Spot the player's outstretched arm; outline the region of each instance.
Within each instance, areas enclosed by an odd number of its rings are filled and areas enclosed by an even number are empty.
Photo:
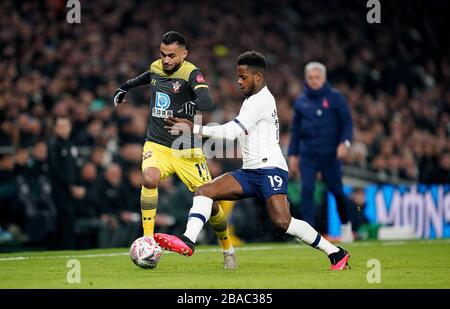
[[[176,135],[182,132],[189,133],[193,132],[195,134],[220,139],[226,139],[233,140],[243,133],[243,128],[239,125],[237,120],[231,121],[227,123],[222,125],[212,126],[203,126],[196,124],[194,124],[190,121],[183,118],[171,117],[165,120],[167,125],[165,127],[170,133]]]
[[[222,125],[212,126],[204,126],[195,124],[193,127],[193,133],[204,136],[219,139],[235,140],[239,136],[245,131],[239,124],[239,123],[236,119]]]
[[[130,89],[144,85],[150,84],[151,80],[150,73],[150,71],[146,71],[137,77],[129,80],[123,84],[117,89],[116,90],[114,96],[114,103],[115,107],[123,102],[126,95],[129,89]]]

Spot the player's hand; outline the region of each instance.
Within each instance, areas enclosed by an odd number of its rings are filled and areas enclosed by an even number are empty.
[[[183,104],[182,107],[178,112],[179,113],[183,112],[185,114],[189,116],[194,116],[196,112],[196,103],[192,101],[188,101]]]
[[[117,88],[114,95],[114,103],[115,107],[122,103],[127,93],[128,92],[120,88]]]
[[[170,118],[164,119],[167,125],[163,127],[168,130],[172,135],[177,135],[181,132],[187,133],[191,133],[193,128],[193,124],[190,120],[182,118],[172,117],[168,117]]]
[[[339,160],[341,160],[345,159],[349,151],[348,147],[343,143],[340,143],[337,149],[337,156]]]

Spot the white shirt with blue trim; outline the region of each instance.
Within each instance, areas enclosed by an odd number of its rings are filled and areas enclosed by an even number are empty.
[[[243,169],[255,169],[273,167],[278,167],[288,172],[288,167],[279,145],[279,122],[277,112],[275,99],[266,86],[257,93],[244,100],[239,113],[235,120],[229,122],[223,125],[215,126],[194,126],[194,133],[215,138],[235,139],[238,138],[243,157]]]

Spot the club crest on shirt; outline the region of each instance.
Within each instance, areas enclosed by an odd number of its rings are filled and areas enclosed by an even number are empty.
[[[196,81],[199,83],[205,83],[205,79],[204,79],[203,75],[200,74],[196,76]]]
[[[329,108],[329,103],[327,99],[325,97],[323,100],[323,105],[322,103],[323,107],[324,108]]]
[[[175,93],[176,93],[180,92],[181,84],[177,81],[176,81],[172,83],[172,92]]]

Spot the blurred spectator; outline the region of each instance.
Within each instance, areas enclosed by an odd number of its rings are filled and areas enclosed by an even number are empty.
[[[99,245],[99,239],[100,229],[105,228],[100,218],[100,212],[102,201],[102,195],[100,189],[100,179],[97,174],[96,166],[91,162],[87,161],[83,166],[81,170],[80,185],[86,189],[86,193],[83,198],[75,200],[74,204],[75,210],[75,233],[77,236],[77,248],[84,249],[97,248]]]
[[[442,154],[439,160],[439,163],[438,168],[436,174],[437,175],[436,179],[436,183],[445,184],[449,184],[450,182],[450,152],[445,152],[447,153]]]
[[[180,234],[184,233],[189,211],[192,205],[193,194],[187,188],[177,177],[171,176],[161,182],[159,188],[159,194],[158,211],[155,220],[156,229],[165,233],[176,234]],[[209,230],[204,232],[211,236],[209,237],[203,237],[203,243],[209,243],[211,239],[217,239]]]
[[[369,223],[368,219],[364,212],[366,205],[365,191],[361,188],[355,188],[352,193],[350,197],[349,215],[352,223],[352,231],[356,234],[356,238],[358,238],[358,230],[364,225]]]
[[[0,225],[3,229],[7,229],[10,224],[17,223],[18,220],[16,215],[17,209],[15,206],[15,199],[17,195],[17,189],[15,181],[14,166],[15,166],[14,159],[13,155],[5,154],[0,156]]]
[[[123,170],[127,171],[125,184],[126,198],[126,204],[127,209],[131,212],[138,213],[140,212],[140,192],[143,181],[143,178],[141,170],[138,165]]]
[[[49,238],[55,233],[57,214],[57,209],[53,199],[52,190],[53,190],[51,180],[49,173],[48,154],[48,146],[46,142],[41,140],[36,143],[32,149],[31,155],[31,159],[29,163],[29,177],[28,181],[32,194],[33,199],[32,199],[36,206],[36,210],[34,213],[34,218],[30,216],[27,218],[30,223],[27,227],[26,233],[35,239],[41,245],[47,245]]]
[[[100,191],[102,192],[101,207],[101,213],[100,218],[107,228],[102,230],[100,238],[100,247],[118,247],[131,245],[132,241],[137,238],[140,226],[140,215],[133,209],[129,209],[133,206],[127,204],[125,187],[123,185],[123,171],[119,164],[113,163],[106,168]]]
[[[56,248],[65,249],[75,249],[75,243],[74,231],[75,218],[74,199],[77,200],[83,199],[86,193],[86,188],[77,185],[77,168],[75,160],[78,155],[77,149],[69,139],[72,128],[71,120],[67,117],[59,117],[55,119],[54,136],[49,143],[49,156],[50,176],[52,180],[52,187],[53,199],[57,208],[57,225],[54,244]]]

